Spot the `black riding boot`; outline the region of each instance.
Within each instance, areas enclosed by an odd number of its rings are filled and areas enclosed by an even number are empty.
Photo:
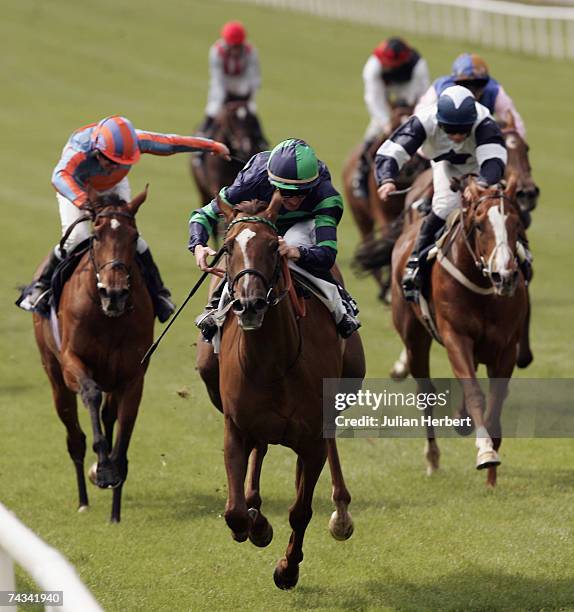
[[[27,311],[35,311],[45,316],[48,312],[48,304],[51,286],[51,282],[53,274],[60,260],[56,253],[52,250],[37,279],[25,288],[21,295],[16,302],[16,305]]]
[[[369,192],[368,194],[369,172],[371,167],[371,163],[369,157],[369,151],[374,141],[372,138],[368,140],[364,141],[354,175],[352,181],[353,195],[358,198],[368,198]]]
[[[201,332],[205,342],[211,342],[217,331],[217,323],[213,314],[218,308],[225,283],[225,279],[222,279],[216,287],[207,304],[203,312],[196,318],[195,323]]]
[[[171,293],[164,285],[160,273],[149,249],[137,256],[149,292],[151,296],[157,318],[162,323],[168,320],[176,308],[171,299]]]
[[[422,252],[434,242],[435,236],[439,229],[445,224],[446,221],[437,216],[434,212],[430,212],[421,225],[415,246],[407,263],[402,279],[402,287],[406,301],[418,302],[420,287],[420,256]]]

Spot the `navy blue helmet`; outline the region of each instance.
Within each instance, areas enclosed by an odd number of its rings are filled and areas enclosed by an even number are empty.
[[[444,90],[440,96],[437,103],[437,113],[436,117],[439,125],[448,132],[469,133],[477,118],[476,100],[470,90],[461,86],[455,85]]]

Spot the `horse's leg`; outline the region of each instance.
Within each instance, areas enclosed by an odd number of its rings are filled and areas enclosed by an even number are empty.
[[[470,337],[457,334],[450,326],[445,326],[441,332],[454,375],[458,378],[462,386],[466,410],[472,419],[476,430],[476,446],[478,450],[476,468],[481,469],[500,464],[500,460],[489,435],[484,422],[485,398],[475,375],[474,344]]]
[[[508,392],[508,386],[514,367],[515,353],[513,344],[511,344],[510,349],[505,352],[498,361],[496,365],[488,365],[488,375],[490,379],[489,386],[488,406],[485,415],[485,424],[488,431],[492,438],[494,451],[498,452],[502,441],[502,432],[500,419],[504,400],[506,399]],[[491,465],[487,471],[487,486],[491,487],[495,487],[497,479],[497,465]]]
[[[351,496],[346,486],[343,475],[336,444],[336,439],[327,439],[328,460],[331,474],[332,488],[332,500],[336,508],[332,514],[329,523],[329,530],[334,539],[342,541],[349,539],[353,533],[354,527],[352,517],[348,511],[348,507],[351,501]]]
[[[267,452],[268,444],[258,443],[253,449],[250,455],[248,467],[246,493],[245,495],[250,519],[249,528],[249,538],[252,543],[259,547],[265,547],[272,541],[273,535],[273,530],[271,525],[260,510],[262,502],[260,494],[260,478],[261,470],[264,458]]]
[[[527,310],[520,336],[518,347],[518,354],[516,362],[517,367],[522,369],[527,367],[533,362],[533,355],[531,351],[529,331],[530,327],[531,305],[529,291],[526,291],[527,299]]]
[[[78,419],[76,395],[66,387],[58,359],[47,349],[42,351],[42,361],[51,384],[54,402],[59,418],[65,426],[67,431],[67,449],[75,467],[79,499],[78,512],[84,512],[89,505],[84,472],[84,461],[86,450],[86,436],[82,430]]]
[[[312,517],[312,501],[314,489],[325,462],[327,454],[327,445],[325,439],[312,444],[313,448],[304,453],[299,455],[297,471],[298,475],[298,482],[296,499],[289,512],[289,520],[292,530],[285,557],[279,560],[274,572],[275,585],[282,589],[291,589],[297,584],[299,572],[299,565],[303,559],[303,542],[305,531]]]
[[[68,351],[62,354],[63,374],[67,387],[80,393],[83,403],[89,409],[93,435],[93,449],[98,458],[98,463],[96,477],[96,484],[102,488],[108,488],[118,486],[121,481],[118,473],[108,456],[109,448],[101,427],[100,416],[100,408],[102,400],[102,392],[93,379],[91,379],[82,362],[72,352]]]
[[[127,478],[128,470],[128,460],[127,453],[131,437],[137,416],[143,390],[143,375],[127,387],[121,394],[114,398],[117,402],[117,433],[110,459],[117,471],[121,480],[119,485],[114,489],[111,516],[111,523],[119,523],[121,518],[121,501],[123,486]]]
[[[221,412],[223,412],[222,402],[219,387],[219,361],[217,355],[214,353],[212,344],[203,341],[200,334],[197,342],[196,369],[204,383],[211,401],[216,408]]]
[[[224,453],[225,465],[228,483],[228,497],[224,514],[226,522],[232,532],[233,539],[239,542],[244,542],[248,538],[249,524],[249,518],[244,489],[244,484],[247,468],[248,455],[252,448],[246,441],[230,416],[225,415],[224,446]]]
[[[474,429],[474,425],[471,418],[471,425],[457,425],[453,426],[458,435],[465,437],[473,433]],[[460,406],[458,410],[456,410],[453,416],[455,419],[467,419],[469,416],[465,406],[464,397],[462,397]],[[478,364],[475,360],[475,373],[478,367]],[[467,421],[463,421],[466,423]]]

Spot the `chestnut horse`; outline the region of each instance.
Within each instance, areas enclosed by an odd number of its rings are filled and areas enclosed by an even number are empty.
[[[105,196],[91,202],[92,213],[85,216],[81,222],[93,221],[93,234],[88,252],[84,255],[62,291],[56,322],[61,343],[55,337],[49,319],[34,315],[34,330],[43,365],[51,384],[56,410],[67,431],[67,448],[76,470],[80,512],[88,508],[88,500],[84,471],[86,440],[78,419],[76,397],[78,393],[89,411],[93,435],[93,447],[98,459],[94,477],[99,488],[114,488],[111,516],[111,522],[120,522],[122,488],[128,473],[127,451],[142,395],[145,370],[140,361],[153,340],[154,312],[152,302],[136,260],[136,243],[138,234],[134,217],[146,197],[147,189],[127,204],[115,196]],[[118,430],[113,444],[113,429],[117,419]]]
[[[501,442],[500,416],[509,381],[516,363],[518,341],[527,311],[527,293],[523,276],[519,274],[516,251],[517,237],[522,229],[518,209],[514,201],[516,185],[512,179],[504,192],[494,187],[482,189],[473,178],[465,178],[462,184],[471,200],[463,200],[460,222],[454,226],[438,253],[438,259],[431,271],[431,284],[428,303],[440,338],[446,349],[453,372],[462,385],[464,400],[459,416],[470,415],[476,429],[477,469],[488,469],[487,483],[493,487],[496,482],[496,468],[500,461],[498,452]],[[401,280],[420,222],[410,226],[398,240],[393,253],[393,269],[392,300],[393,320],[406,348],[407,368],[416,379],[419,392],[434,392],[430,380],[429,355],[432,339],[419,306],[405,301],[401,286]],[[439,467],[439,451],[433,430],[431,426],[427,430],[426,457],[429,474]],[[485,414],[485,399],[475,375],[478,363],[486,364],[490,385],[488,406]]]
[[[233,100],[225,103],[220,113],[216,118],[211,138],[227,145],[232,156],[239,158],[228,161],[220,157],[206,154],[191,153],[191,162],[190,169],[203,205],[216,197],[222,187],[231,185],[239,172],[250,158],[261,150],[254,128],[254,118],[247,105],[247,101],[241,100]]]
[[[225,518],[235,541],[242,542],[248,538],[256,546],[267,546],[272,538],[272,527],[261,512],[260,473],[268,443],[290,447],[297,454],[296,479],[296,500],[288,512],[292,531],[285,557],[278,562],[274,574],[275,585],[283,589],[293,588],[297,583],[305,531],[312,515],[311,506],[315,485],[328,457],[332,478],[332,498],[336,507],[328,526],[335,539],[344,540],[352,536],[353,524],[348,509],[351,498],[344,481],[335,440],[322,437],[322,409],[323,379],[345,377],[363,380],[365,372],[364,356],[360,336],[356,333],[345,342],[338,337],[331,315],[318,299],[313,296],[306,300],[306,316],[299,319],[287,294],[287,267],[277,252],[278,238],[275,222],[281,202],[254,202],[244,202],[234,209],[220,201],[221,210],[229,224],[224,245],[227,253],[227,279],[232,302],[223,327],[219,358],[213,354],[212,345],[199,342],[197,364],[213,404],[223,412],[225,421],[224,455],[228,482],[228,495]]]

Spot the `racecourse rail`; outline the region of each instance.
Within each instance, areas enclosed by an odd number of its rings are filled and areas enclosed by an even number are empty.
[[[383,26],[387,30],[391,28],[414,33],[464,41],[530,55],[547,56],[559,59],[574,59],[574,7],[539,6],[494,0],[352,0],[250,0],[246,0],[252,4],[264,5],[338,19]]]
[[[46,606],[46,610],[65,612],[104,612],[90,592],[80,580],[73,566],[55,549],[49,546],[21,522],[4,506],[0,502],[0,590],[9,591],[16,591],[14,576],[13,561],[17,562],[34,580],[45,591],[63,591],[63,604],[54,607]],[[16,612],[16,606],[2,607],[3,610]]]

